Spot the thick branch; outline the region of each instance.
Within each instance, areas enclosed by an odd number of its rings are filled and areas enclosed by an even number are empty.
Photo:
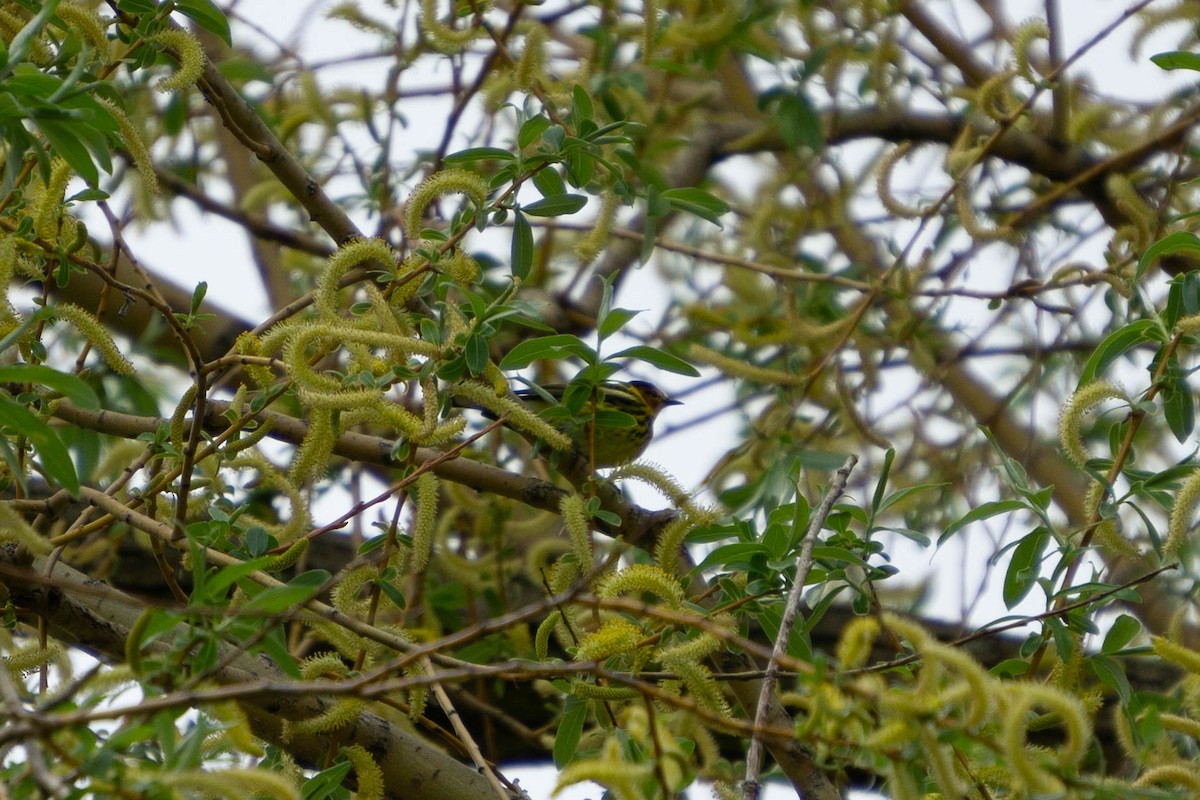
[[[29,563],[10,545],[0,546],[0,578],[16,606],[33,612],[46,621],[55,637],[83,648],[104,661],[124,662],[127,635],[145,609],[142,603],[59,562],[48,572],[42,558]],[[489,797],[489,783],[473,769],[373,713],[365,712],[352,724],[336,733],[339,742],[364,746],[384,772],[387,797],[406,800],[443,800],[448,797]],[[300,764],[319,769],[330,753],[331,733],[305,734],[293,731],[286,738],[283,734],[283,722],[310,720],[328,711],[334,700],[306,694],[275,696],[265,692],[240,698],[239,703],[248,716],[255,735],[291,753]],[[221,663],[232,662],[210,676],[219,685],[238,685],[254,682],[282,682],[288,679],[269,661],[247,655],[235,656],[232,650],[221,654]]]

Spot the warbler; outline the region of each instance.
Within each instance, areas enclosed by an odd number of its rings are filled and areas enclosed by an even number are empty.
[[[627,382],[607,381],[595,386],[594,401],[592,387],[585,383],[546,386],[515,391],[515,395],[574,440],[583,456],[589,459],[594,467],[609,467],[633,461],[646,449],[653,436],[653,421],[664,407],[681,404],[647,381],[635,380]]]

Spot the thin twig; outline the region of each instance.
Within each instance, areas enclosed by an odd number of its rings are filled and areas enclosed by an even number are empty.
[[[764,748],[761,732],[767,721],[769,704],[778,676],[780,659],[786,650],[793,624],[798,611],[808,573],[812,566],[815,543],[828,515],[844,490],[850,475],[859,458],[851,454],[837,472],[824,498],[810,519],[794,574],[792,587],[787,599],[780,627],[762,681],[755,716],[754,728],[746,758],[746,770],[742,790],[743,800],[757,800],[761,786],[758,780]]]
[[[430,687],[442,710],[448,717],[457,736],[468,752],[477,770],[488,782],[501,800],[509,800],[511,795],[500,782],[491,766],[483,756],[477,744],[439,681],[434,680]],[[426,657],[421,659],[421,666],[426,675],[436,679],[436,671],[430,659]]]
[[[36,737],[32,733],[20,743],[25,750],[27,768],[44,796],[56,799],[68,797],[69,791],[59,778],[47,769],[47,764]],[[27,721],[32,715],[24,708],[19,688],[5,667],[0,667],[0,703],[11,720]]]

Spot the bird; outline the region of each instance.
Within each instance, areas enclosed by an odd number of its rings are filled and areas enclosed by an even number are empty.
[[[583,456],[596,468],[612,467],[633,461],[646,449],[653,437],[653,424],[660,411],[669,406],[682,404],[650,382],[641,380],[626,381],[607,381],[591,386],[585,383],[555,384],[515,391],[514,395],[573,439]]]

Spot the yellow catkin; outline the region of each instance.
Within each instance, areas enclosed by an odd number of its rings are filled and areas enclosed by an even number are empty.
[[[592,563],[592,546],[590,522],[586,512],[585,501],[582,495],[575,493],[569,493],[562,498],[559,509],[563,522],[576,557],[580,563],[588,564]]]
[[[586,635],[577,650],[575,657],[576,662],[602,661],[612,656],[630,653],[636,649],[644,634],[640,628],[624,618],[615,617],[607,620],[597,630]]]
[[[1002,717],[1003,732],[1001,742],[1012,770],[1015,787],[1030,792],[1061,792],[1061,781],[1039,761],[1050,761],[1061,769],[1072,769],[1085,755],[1089,741],[1091,727],[1085,709],[1077,698],[1054,687],[1029,683],[1011,684],[1008,691],[1002,695],[1003,706]],[[1029,714],[1037,706],[1057,714],[1067,737],[1052,753],[1038,753],[1035,758],[1028,745]]]
[[[225,725],[221,737],[222,741],[226,741],[239,752],[256,757],[261,757],[265,754],[265,750],[259,740],[255,738],[251,730],[249,721],[239,705],[234,701],[213,704],[206,709],[212,717]]]
[[[1183,668],[1194,675],[1200,675],[1200,653],[1182,645],[1174,642],[1164,637],[1154,636],[1151,640],[1152,647],[1158,656]]]
[[[107,23],[93,10],[72,2],[63,2],[56,7],[55,12],[71,30],[78,32],[89,45],[102,53],[106,53],[108,49],[108,41],[105,29]]]
[[[13,677],[18,677],[31,671],[45,666],[57,660],[62,654],[62,648],[56,644],[51,644],[45,648],[35,644],[31,647],[15,650],[0,658],[1,661]]]
[[[1039,39],[1049,39],[1049,29],[1045,20],[1038,18],[1030,18],[1019,25],[1014,32],[1012,38],[1012,46],[1014,53],[1014,63],[1016,74],[1033,84],[1039,79],[1034,73],[1030,64],[1029,53],[1032,43]]]
[[[600,210],[590,230],[579,239],[575,246],[575,252],[583,265],[589,264],[596,258],[603,248],[609,244],[609,239],[619,205],[619,199],[613,191],[606,191],[602,197]]]
[[[357,3],[351,2],[343,2],[335,5],[325,12],[326,18],[341,20],[364,32],[384,37],[391,37],[395,35],[394,23],[379,20],[364,13]]]
[[[854,618],[844,630],[836,650],[836,657],[842,668],[846,670],[858,669],[864,665],[870,656],[871,649],[881,630],[881,626],[875,617],[862,616]]]
[[[479,208],[485,208],[489,189],[487,181],[480,175],[455,168],[435,172],[417,186],[410,197],[405,214],[405,232],[409,238],[414,240],[418,238],[427,208],[436,199],[445,194],[457,193],[465,195]]]
[[[416,489],[416,510],[413,521],[412,537],[413,541],[413,568],[419,572],[426,568],[432,552],[435,525],[439,501],[439,481],[432,472],[427,472],[418,477]]]
[[[333,422],[333,412],[328,409],[314,409],[310,415],[309,427],[297,451],[289,470],[289,477],[294,482],[299,483],[316,478],[325,471],[332,456],[338,433]]]
[[[1148,769],[1131,784],[1133,788],[1148,788],[1161,785],[1174,785],[1187,790],[1193,797],[1200,794],[1200,776],[1196,771],[1195,765],[1191,763],[1179,763],[1175,764],[1165,764],[1152,767]]]
[[[630,595],[637,597],[648,593],[654,595],[669,608],[682,608],[685,598],[684,592],[678,581],[665,571],[657,566],[646,564],[633,564],[605,577],[597,590],[598,596],[608,598]]]
[[[473,41],[484,34],[483,29],[473,24],[461,29],[455,29],[440,21],[435,0],[421,0],[421,32],[425,41],[437,51],[444,54],[453,55],[461,52]],[[490,9],[490,2],[476,4],[481,14]]]
[[[134,365],[119,350],[109,333],[95,317],[81,307],[70,303],[54,306],[55,314],[62,320],[74,326],[92,346],[113,372],[122,375],[131,375],[134,371]]]
[[[129,776],[131,782],[137,782],[143,778],[170,787],[188,795],[196,794],[211,798],[228,798],[232,800],[249,796],[265,796],[274,800],[300,800],[301,795],[294,782],[285,775],[272,770],[247,768],[239,768],[211,772],[200,770],[157,770],[150,774]]]
[[[1014,233],[1013,228],[998,223],[993,227],[988,227],[982,224],[976,215],[976,210],[968,189],[960,182],[955,188],[954,193],[955,206],[959,220],[966,232],[975,239],[982,242],[1004,240]]]
[[[18,33],[24,29],[29,20],[4,8],[0,8],[0,35],[6,42],[10,42]],[[29,42],[28,58],[30,62],[39,67],[49,65],[53,60],[53,56],[44,35],[33,37]]]
[[[459,249],[455,249],[452,254],[437,263],[445,274],[460,285],[471,286],[480,276],[480,267],[476,260]]]
[[[361,715],[367,703],[359,698],[342,697],[337,699],[321,714],[301,721],[292,721],[290,726],[292,730],[302,734],[310,734],[327,733],[341,729],[353,724]]]
[[[1169,520],[1167,539],[1164,544],[1164,554],[1170,556],[1178,556],[1187,544],[1188,535],[1196,515],[1196,509],[1200,502],[1200,468],[1192,472],[1184,482],[1176,494],[1174,504]]]
[[[1178,335],[1192,335],[1190,336],[1200,335],[1200,315],[1193,315],[1180,318],[1176,323],[1175,332]]]
[[[674,19],[664,32],[662,38],[663,45],[691,49],[705,48],[725,38],[738,23],[741,5],[731,0],[717,0],[716,2],[704,4],[703,11],[681,19]]]
[[[1111,173],[1105,181],[1105,192],[1129,221],[1129,227],[1133,233],[1130,238],[1135,251],[1145,249],[1154,239],[1158,224],[1157,216],[1128,177],[1118,173]]]
[[[1015,68],[1008,68],[997,73],[980,85],[976,92],[975,105],[983,112],[998,122],[1008,122],[1009,107],[1012,103],[1011,82],[1017,73]]]
[[[577,680],[572,682],[570,692],[573,696],[589,700],[596,700],[608,702],[615,701],[630,700],[640,695],[639,691],[630,687],[618,686],[603,686],[583,681]]]
[[[51,164],[49,178],[33,205],[34,228],[38,236],[50,243],[56,243],[59,238],[60,220],[62,216],[64,194],[71,175],[71,170],[66,161],[56,158]]]
[[[651,764],[626,762],[623,758],[623,746],[615,736],[606,740],[598,758],[578,758],[560,771],[553,795],[574,784],[591,781],[601,785],[617,800],[633,800],[644,796],[640,788],[642,783],[654,774]]]
[[[156,196],[161,192],[148,147],[142,134],[121,107],[106,98],[98,98],[98,102],[107,109],[117,123],[121,138],[133,161],[146,193]]]
[[[554,450],[569,451],[574,447],[571,438],[557,429],[510,396],[497,395],[492,387],[472,382],[465,382],[448,387],[453,395],[477,404],[498,416],[502,414],[507,415],[507,424],[514,429],[528,433],[544,442]]]
[[[194,85],[203,73],[207,61],[202,47],[194,35],[180,28],[175,28],[162,31],[151,37],[150,41],[174,52],[179,61],[179,68],[175,73],[158,81],[155,85],[157,91],[166,93],[180,91]]]
[[[1112,399],[1127,403],[1129,398],[1117,387],[1108,381],[1098,380],[1079,388],[1065,403],[1061,412],[1059,422],[1059,440],[1065,455],[1077,466],[1082,467],[1089,458],[1083,442],[1083,429],[1086,415],[1106,400]]]
[[[343,747],[341,752],[352,764],[357,777],[357,800],[380,800],[384,795],[385,786],[383,772],[367,750],[360,745],[352,745],[347,747]]]
[[[718,368],[732,376],[752,381],[783,386],[802,386],[807,380],[801,375],[755,366],[744,359],[727,356],[702,345],[692,343],[688,350],[689,358]]]
[[[0,542],[12,542],[33,555],[46,555],[52,550],[50,543],[25,521],[24,517],[19,514],[7,503],[0,502]]]
[[[545,70],[545,51],[547,39],[547,32],[545,26],[540,23],[533,23],[525,34],[524,45],[520,58],[514,71],[513,78],[515,85],[519,88],[527,91],[533,89],[541,79]]]
[[[538,659],[543,660],[548,659],[550,637],[558,625],[563,624],[563,614],[557,609],[550,613],[537,628],[534,640],[534,650]]]
[[[313,302],[324,317],[333,317],[337,315],[336,297],[341,278],[350,270],[362,264],[374,263],[387,270],[395,266],[395,254],[389,245],[381,239],[372,238],[353,241],[343,246],[329,258],[319,280]]]
[[[924,214],[924,210],[916,206],[907,205],[898,199],[894,193],[891,184],[892,175],[895,168],[914,148],[912,142],[905,142],[894,148],[880,159],[876,172],[876,180],[877,196],[888,212],[897,217],[905,219],[918,219]]]

